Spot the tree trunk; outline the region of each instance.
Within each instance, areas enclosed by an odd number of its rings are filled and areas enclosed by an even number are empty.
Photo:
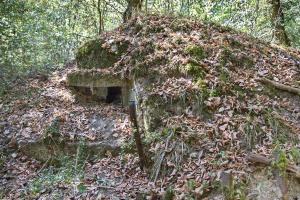
[[[280,0],[271,0],[272,10],[272,23],[274,27],[274,34],[276,38],[276,39],[279,43],[284,45],[289,46],[291,45],[285,29],[284,22],[284,14],[282,8],[282,6]]]
[[[123,21],[124,23],[131,19],[132,17],[133,16],[137,14],[141,11],[142,7],[143,0],[126,0],[128,4],[126,9],[123,15]]]
[[[104,30],[104,13],[103,13],[104,11],[101,7],[101,0],[98,0],[97,4],[97,8],[99,20],[99,25],[98,30],[99,36]]]

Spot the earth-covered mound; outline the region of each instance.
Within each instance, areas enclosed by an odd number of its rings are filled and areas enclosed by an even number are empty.
[[[82,199],[268,199],[299,199],[300,157],[299,143],[300,123],[300,54],[297,50],[281,48],[218,25],[193,19],[152,15],[143,17],[137,17],[116,29],[84,44],[79,48],[76,57],[78,67],[72,65],[63,70],[59,70],[45,80],[37,77],[28,79],[26,83],[16,83],[5,97],[0,97],[0,155],[0,197],[7,199],[37,198],[50,199],[58,198],[65,199],[75,198]],[[127,104],[129,100],[137,104],[138,123],[142,137],[144,150],[149,163],[148,168],[143,171],[139,168],[139,160],[133,138],[133,131],[128,114]],[[72,157],[68,162],[64,161],[66,154]],[[52,166],[53,157],[58,165]],[[83,94],[76,97],[71,92]]]
[[[260,158],[271,159],[272,161],[263,163],[285,172],[288,165],[292,163],[296,170],[300,158],[299,148],[300,118],[300,54],[298,50],[280,48],[225,27],[210,23],[199,22],[193,19],[159,16],[147,16],[134,19],[115,30],[87,43],[97,45],[84,45],[78,51],[77,61],[81,71],[92,74],[112,74],[130,80],[137,104],[140,126],[144,128],[144,141],[152,161],[152,180],[161,184],[165,188],[169,186],[176,189],[180,188],[187,182],[189,186],[187,190],[193,195],[200,195],[213,188],[221,181],[223,176],[233,175],[235,186],[229,185],[235,189],[234,195],[241,196],[237,191],[242,191],[241,185],[250,183],[249,172],[253,170],[248,165],[249,161],[261,163]],[[292,194],[291,188],[288,192],[280,187],[281,195]],[[113,58],[108,64],[103,52]],[[87,47],[95,48],[87,51]],[[90,62],[94,64],[84,64]]]

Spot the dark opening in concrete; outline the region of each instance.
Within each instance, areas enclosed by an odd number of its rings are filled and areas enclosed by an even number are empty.
[[[108,86],[107,91],[106,103],[121,103],[122,101],[122,88],[120,87],[109,87]]]

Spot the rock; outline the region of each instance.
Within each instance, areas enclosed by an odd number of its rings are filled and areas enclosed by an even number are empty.
[[[249,181],[248,191],[249,191],[248,195],[249,199],[256,199],[273,200],[282,199],[282,194],[277,182],[273,176],[271,177],[268,176],[268,169],[264,169],[262,170],[258,170],[253,173]],[[296,179],[292,177],[288,177],[289,182],[288,195],[291,199],[299,199],[300,197],[300,190],[299,183]]]
[[[14,149],[18,149],[18,146],[16,137],[12,137],[7,145],[9,147],[7,148]]]

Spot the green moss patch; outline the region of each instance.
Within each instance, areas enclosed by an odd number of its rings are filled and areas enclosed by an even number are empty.
[[[203,47],[195,45],[190,45],[186,47],[184,51],[185,51],[185,53],[193,57],[194,59],[201,60],[207,57],[207,53],[205,51]]]
[[[78,48],[76,55],[76,59],[78,67],[81,68],[89,69],[94,68],[106,68],[110,67],[120,59],[121,55],[125,52],[128,47],[128,43],[115,42],[115,43],[110,46],[112,47],[103,47],[104,41],[100,39],[95,39],[87,42],[85,44]]]

